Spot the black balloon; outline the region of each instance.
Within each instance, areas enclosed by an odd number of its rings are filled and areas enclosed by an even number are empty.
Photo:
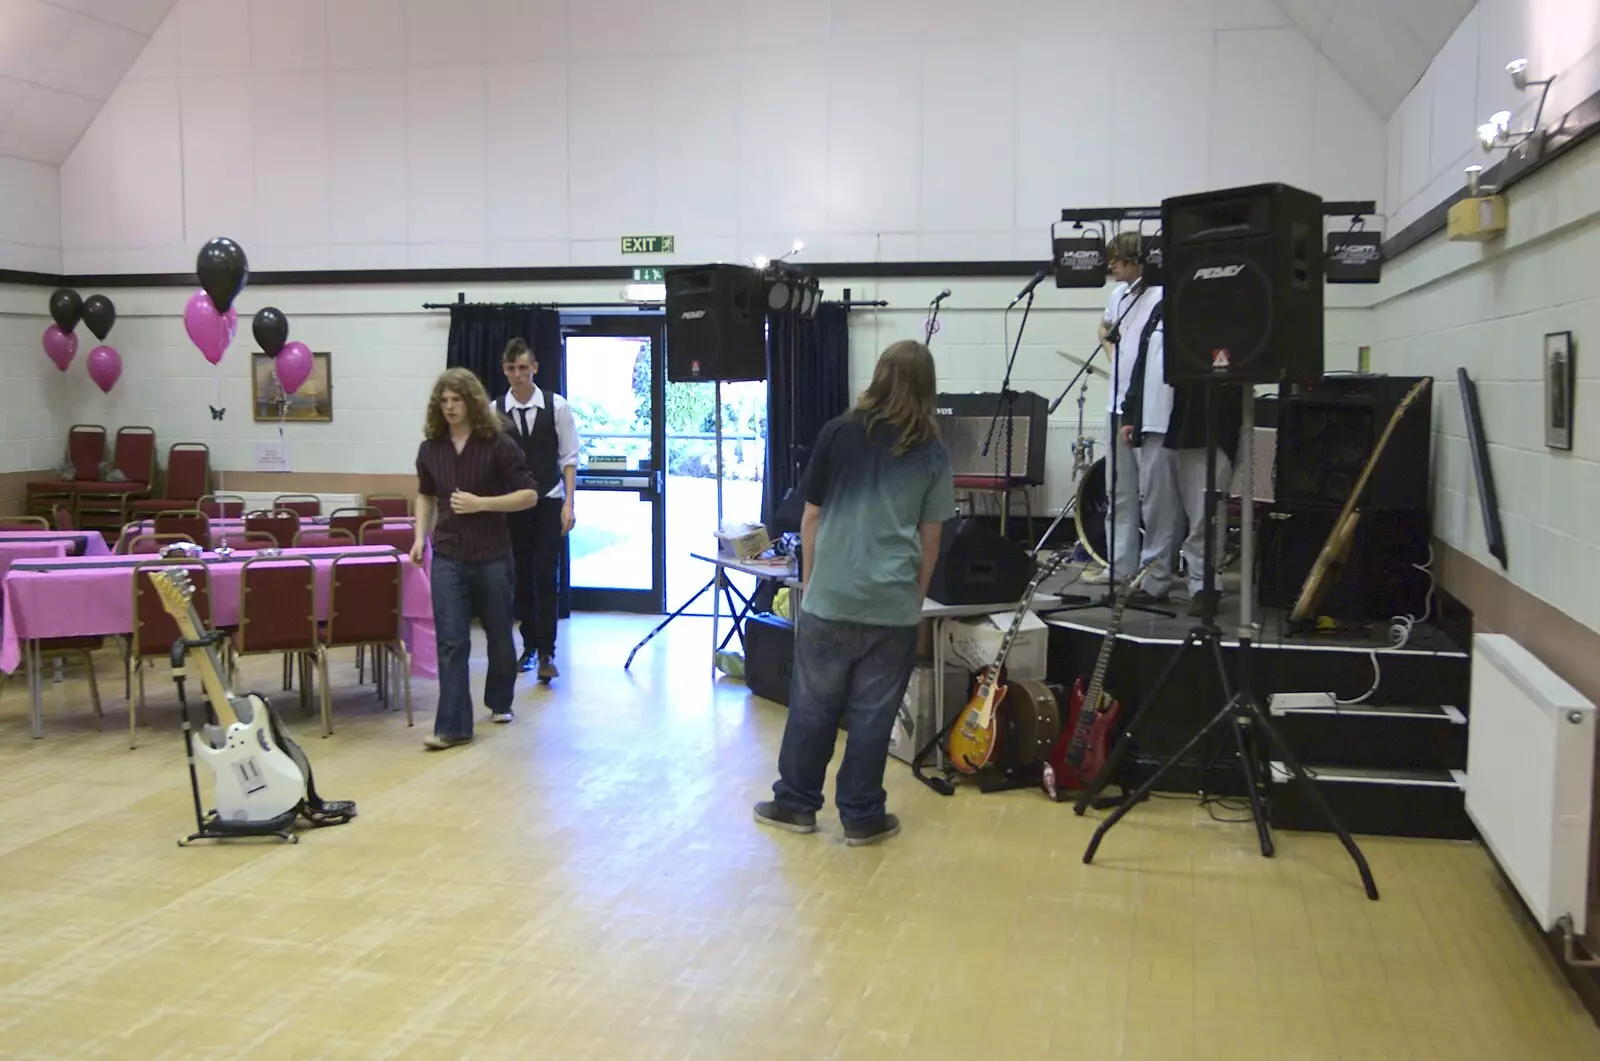
[[[100,294],[94,294],[82,303],[82,318],[94,335],[101,340],[105,340],[114,325],[116,317],[115,307],[109,298]]]
[[[199,253],[197,260],[197,273],[201,285],[208,295],[219,314],[225,314],[244,287],[248,277],[248,263],[244,250],[234,241],[225,237],[217,237],[207,242]]]
[[[73,332],[82,317],[83,300],[76,290],[62,288],[52,293],[49,304],[51,315],[57,325],[65,332]]]
[[[254,337],[264,353],[275,357],[288,340],[289,326],[286,316],[275,307],[264,307],[255,314],[252,325]]]

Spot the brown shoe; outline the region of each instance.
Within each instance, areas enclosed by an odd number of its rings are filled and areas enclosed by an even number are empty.
[[[470,743],[473,737],[444,737],[433,733],[424,739],[424,747],[430,751],[446,749]]]
[[[540,653],[537,677],[539,681],[547,682],[558,677],[560,673],[556,665],[552,654]]]

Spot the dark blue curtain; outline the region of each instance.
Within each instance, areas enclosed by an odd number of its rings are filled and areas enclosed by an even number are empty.
[[[451,306],[451,322],[447,353],[447,367],[466,367],[478,375],[492,398],[497,398],[509,388],[500,366],[504,349],[510,338],[519,337],[528,342],[540,367],[535,381],[542,390],[564,394],[564,372],[559,312],[548,308],[512,305],[463,305]]]
[[[770,530],[791,529],[777,526],[776,511],[790,490],[798,486],[821,428],[830,420],[846,411],[850,405],[848,311],[839,303],[823,303],[814,319],[800,319],[791,315],[773,316],[769,321],[768,366],[768,443],[763,503],[763,521]]]

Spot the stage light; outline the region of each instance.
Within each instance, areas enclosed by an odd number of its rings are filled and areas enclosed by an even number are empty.
[[[767,257],[763,255],[759,255],[753,259],[753,265],[757,270],[764,271],[771,265],[771,260]]]

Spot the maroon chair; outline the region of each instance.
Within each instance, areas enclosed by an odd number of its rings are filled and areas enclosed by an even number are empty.
[[[296,533],[293,543],[296,548],[329,548],[356,544],[356,538],[350,531],[340,528],[314,526],[302,529]]]
[[[285,494],[276,496],[273,505],[273,509],[286,509],[295,512],[303,518],[313,518],[321,516],[321,500],[314,495],[304,494]]]
[[[206,494],[201,497],[195,507],[211,519],[243,519],[246,509],[246,501],[241,495],[229,494]]]
[[[359,541],[360,533],[364,524],[374,519],[381,519],[383,514],[376,508],[371,506],[337,508],[328,519],[328,526],[332,529],[343,529],[350,533],[352,543]]]
[[[135,533],[130,535],[125,532],[117,547],[116,552],[130,555],[158,553],[165,546],[173,543],[182,542],[197,544],[190,535],[178,533]]]
[[[38,514],[46,512],[58,501],[75,502],[78,486],[101,480],[106,447],[106,430],[103,426],[80,424],[71,427],[68,435],[65,465],[71,468],[55,478],[27,482],[26,489],[29,511]]]
[[[410,505],[410,497],[406,495],[386,494],[374,494],[367,497],[365,501],[365,507],[372,509],[376,509],[381,516],[387,518],[405,518],[411,516]]]
[[[192,603],[201,626],[209,626],[211,611],[209,571],[205,565],[189,560],[154,560],[138,564],[133,570],[132,595],[134,626],[129,647],[128,665],[138,684],[138,698],[129,704],[129,727],[130,747],[136,747],[137,712],[145,705],[144,668],[146,663],[170,658],[172,645],[183,636],[174,619],[169,615],[151,578],[152,573],[171,566],[180,566],[186,570],[193,590]],[[194,686],[201,687],[197,679]]]
[[[117,431],[111,468],[122,475],[120,479],[80,484],[76,492],[79,523],[85,527],[122,526],[129,521],[133,502],[149,497],[156,475],[156,436],[153,428],[129,425]]]
[[[310,558],[283,556],[248,559],[241,567],[240,621],[231,641],[234,657],[282,653],[286,670],[297,664],[301,682],[300,695],[302,707],[309,713],[311,663],[319,648],[318,625],[315,609],[315,567]]]
[[[323,627],[318,659],[322,689],[322,706],[325,735],[332,734],[331,705],[327,675],[327,651],[332,648],[373,646],[376,655],[381,651],[386,662],[400,669],[407,725],[414,724],[409,680],[410,660],[404,641],[402,602],[404,570],[399,555],[349,554],[335,557],[330,575],[328,620]],[[374,668],[380,700],[387,705],[389,698],[388,668],[379,668],[375,661]]]
[[[246,532],[261,532],[272,535],[279,548],[292,548],[300,527],[300,514],[292,510],[274,508],[270,510],[260,510],[246,514],[244,524]]]
[[[163,535],[174,534],[185,535],[192,541],[209,550],[211,546],[211,534],[209,518],[197,509],[157,511],[153,519],[153,529],[156,534]]]
[[[414,522],[407,521],[407,525],[402,526],[399,521],[390,519],[371,520],[363,524],[358,535],[359,545],[388,545],[404,553],[409,553],[415,538],[415,527]]]
[[[160,498],[148,498],[132,502],[130,512],[134,517],[167,510],[197,510],[202,497],[206,496],[209,485],[209,447],[202,443],[178,443],[169,449],[165,485]]]
[[[42,516],[27,515],[25,516],[6,516],[0,517],[0,529],[25,530],[50,530],[49,520]]]
[[[68,531],[75,530],[75,522],[69,509],[65,504],[58,503],[53,507],[52,518],[56,530]]]

